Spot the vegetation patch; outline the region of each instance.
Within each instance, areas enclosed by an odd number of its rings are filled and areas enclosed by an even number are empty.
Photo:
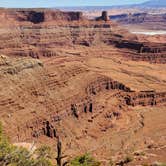
[[[5,166],[52,166],[51,162],[49,158],[49,148],[43,147],[42,147],[38,149],[33,153],[30,152],[26,149],[22,147],[18,147],[13,145],[9,143],[8,139],[4,136],[2,128],[2,126],[0,123],[0,165]],[[37,155],[36,156],[36,157],[33,156]]]
[[[79,156],[74,159],[70,162],[70,166],[100,166],[100,162],[96,161],[93,157],[88,154],[84,154],[86,155]]]

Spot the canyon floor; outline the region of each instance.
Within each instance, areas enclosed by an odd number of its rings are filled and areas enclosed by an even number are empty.
[[[55,26],[54,21],[38,24],[34,24],[27,22],[19,24],[18,20],[14,20],[14,26],[12,30],[10,23],[5,25],[1,24],[0,35],[0,104],[0,118],[5,132],[12,143],[19,144],[35,142],[35,147],[45,143],[55,149],[58,136],[62,140],[63,152],[70,159],[78,155],[86,153],[90,153],[104,165],[109,165],[110,161],[119,164],[127,157],[132,157],[132,161],[125,165],[140,165],[151,164],[155,162],[166,163],[166,68],[166,44],[162,37],[162,42],[158,43],[157,36],[149,37],[131,34],[122,28],[111,22],[76,20],[76,22],[65,21]],[[73,17],[68,13],[63,15]]]

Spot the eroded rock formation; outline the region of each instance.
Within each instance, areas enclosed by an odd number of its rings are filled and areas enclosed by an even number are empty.
[[[94,80],[87,83],[83,90],[82,96],[76,95],[71,98],[67,98],[63,103],[56,101],[53,102],[56,104],[56,109],[52,112],[47,112],[47,116],[43,119],[44,118],[35,118],[30,121],[25,123],[18,131],[18,140],[21,141],[23,139],[32,139],[33,137],[38,138],[43,135],[52,138],[56,138],[59,134],[61,135],[60,131],[58,126],[60,122],[62,123],[68,117],[74,120],[75,118],[80,120],[84,116],[88,115],[90,116],[94,113],[99,109],[96,102],[96,99],[99,95],[110,92],[110,93],[114,93],[112,98],[116,98],[119,102],[117,106],[118,109],[121,109],[121,105],[125,106],[135,106],[139,105],[144,106],[154,106],[164,104],[166,101],[166,92],[145,91],[135,92],[129,88],[122,84],[107,77],[101,76],[95,76]],[[120,118],[121,113],[115,111],[110,114],[103,115],[111,118]],[[87,121],[92,122],[92,119]],[[13,102],[7,101],[11,104]]]
[[[158,104],[163,103],[166,101],[166,94],[165,92],[157,93],[153,91],[145,91],[143,92],[138,92],[140,93],[133,92],[129,94],[129,95],[125,97],[126,104],[129,105],[134,106],[139,105],[146,106],[150,105],[153,106]]]
[[[107,11],[103,11],[101,16],[95,19],[98,21],[109,21],[110,20],[108,14],[108,12]]]
[[[142,43],[137,41],[121,40],[120,41],[116,41],[112,42],[115,43],[116,47],[121,48],[126,48],[131,49],[135,51],[137,51],[136,52],[132,54],[128,54],[127,57],[131,58],[132,60],[141,61],[147,61],[153,63],[166,63],[166,53],[165,55],[166,49],[166,45],[162,43],[163,44],[153,43]]]

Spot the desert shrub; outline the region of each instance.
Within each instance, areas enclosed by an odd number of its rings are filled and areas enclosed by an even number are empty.
[[[166,166],[166,163],[161,163],[161,165],[159,166]]]
[[[51,148],[49,146],[43,145],[42,146],[37,149],[36,148],[35,154],[37,155],[37,159],[35,163],[35,166],[52,166],[50,159],[52,158]]]
[[[0,139],[2,135],[2,125],[0,121]]]
[[[136,156],[145,156],[147,154],[143,151],[135,151],[134,154]]]
[[[114,166],[115,165],[113,161],[111,160],[113,159],[110,159],[109,164],[109,166]]]
[[[34,162],[33,166],[53,166],[50,160],[44,158],[40,158]]]
[[[166,163],[156,162],[151,165],[153,166],[166,166]]]
[[[124,160],[124,163],[128,163],[132,161],[133,161],[133,157],[131,156],[126,156]]]
[[[44,145],[40,146],[37,150],[36,148],[35,153],[36,154],[38,159],[43,158],[51,159],[52,153],[51,152],[51,148],[49,146]]]
[[[150,165],[145,163],[141,166],[148,166]]]
[[[161,163],[161,165],[159,166],[166,166],[166,163]]]
[[[39,151],[40,152],[38,157],[35,159],[33,158],[33,154],[32,154],[26,149],[21,147],[17,147],[9,143],[8,139],[4,136],[2,128],[2,126],[0,123],[0,165],[3,166],[52,166],[51,162],[46,158],[48,158],[47,153],[48,155],[49,148],[43,147],[39,148],[38,152]]]
[[[72,160],[69,165],[72,166],[99,166],[100,164],[101,163],[97,161],[92,157],[88,154],[84,154],[86,155],[79,156]]]
[[[6,142],[1,142],[0,145],[0,165],[11,166],[33,166],[34,162],[34,160],[27,150],[24,148],[19,147],[21,148],[19,148],[12,145]]]

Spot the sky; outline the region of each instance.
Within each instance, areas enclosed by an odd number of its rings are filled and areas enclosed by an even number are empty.
[[[106,6],[117,5],[130,4],[141,3],[146,1],[148,0],[0,0],[0,7],[22,7],[26,8],[35,7],[50,7],[67,6]]]

